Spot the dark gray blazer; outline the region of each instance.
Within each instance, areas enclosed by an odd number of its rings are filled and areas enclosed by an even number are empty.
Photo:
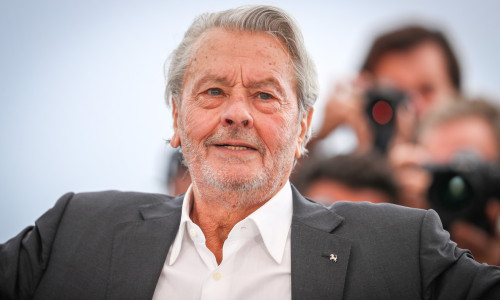
[[[306,199],[293,189],[293,217],[291,233],[292,285],[292,299],[487,299],[500,299],[500,268],[478,264],[471,257],[469,252],[457,248],[443,229],[435,212],[405,208],[393,205],[341,202],[328,208]],[[151,299],[170,246],[176,236],[181,214],[182,197],[173,198],[163,195],[109,191],[103,192],[65,195],[31,227],[27,228],[17,236],[0,246],[0,299]],[[330,260],[332,253],[338,261]]]

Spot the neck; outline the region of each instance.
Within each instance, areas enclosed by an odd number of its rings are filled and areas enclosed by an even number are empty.
[[[247,217],[263,205],[277,193],[281,189],[284,184],[276,188],[272,192],[266,191],[250,191],[246,192],[238,191],[222,191],[218,189],[212,191],[206,188],[200,190],[194,182],[192,189],[194,198],[190,216],[191,220],[199,226],[205,235],[207,248],[215,255],[218,264],[221,263],[223,256],[222,252],[224,243],[233,227],[239,222]]]

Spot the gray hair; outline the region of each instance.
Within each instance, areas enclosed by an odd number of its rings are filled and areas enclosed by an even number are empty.
[[[165,73],[167,77],[167,82],[165,94],[167,105],[172,99],[179,107],[182,87],[184,77],[193,55],[193,46],[202,33],[211,28],[221,28],[232,30],[255,32],[264,32],[284,42],[291,56],[295,72],[299,110],[301,119],[312,108],[318,96],[318,84],[315,66],[306,49],[300,29],[294,19],[284,11],[275,6],[248,6],[212,13],[205,13],[196,18],[185,34],[183,39],[179,45],[171,54],[165,65]],[[302,153],[306,152],[305,146],[311,135],[310,127],[302,145]]]

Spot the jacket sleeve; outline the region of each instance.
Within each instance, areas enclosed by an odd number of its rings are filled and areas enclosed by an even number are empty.
[[[423,299],[500,299],[500,268],[496,266],[491,266],[476,262],[469,251],[458,248],[454,242],[450,240],[449,233],[443,229],[440,219],[435,211],[429,209],[423,219],[420,235],[420,264],[422,277]]]
[[[45,271],[51,252],[53,243],[56,236],[58,227],[67,206],[74,193],[69,193],[62,196],[57,202],[54,207],[49,210],[36,221],[34,226],[28,227],[16,236],[5,243],[0,245],[0,299],[31,299],[33,294]]]

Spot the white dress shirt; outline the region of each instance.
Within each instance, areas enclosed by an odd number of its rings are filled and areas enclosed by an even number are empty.
[[[293,208],[291,187],[288,181],[283,188],[264,205],[233,227],[223,245],[223,258],[221,264],[217,264],[214,254],[206,247],[204,234],[198,225],[192,222],[189,215],[193,200],[190,186],[184,198],[179,230],[174,241],[171,246],[154,293],[153,300],[166,299],[192,300],[190,299],[260,299],[291,299],[291,275],[290,232]]]

